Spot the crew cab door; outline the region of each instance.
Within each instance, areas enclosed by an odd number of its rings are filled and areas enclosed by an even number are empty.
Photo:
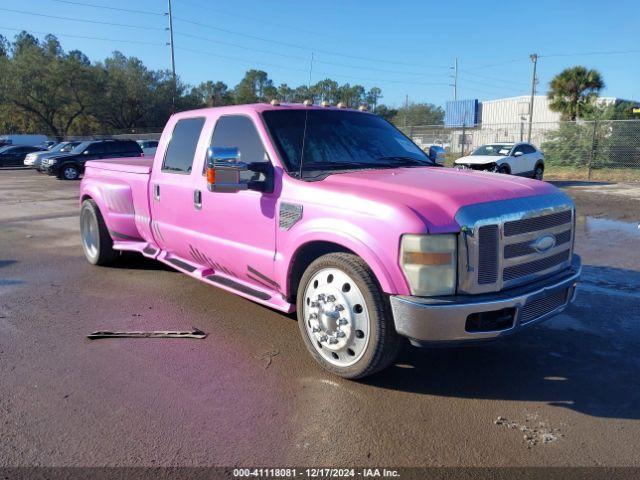
[[[149,186],[149,200],[151,207],[151,229],[156,243],[170,258],[176,257],[190,261],[190,248],[195,242],[196,229],[203,220],[199,212],[194,206],[194,190],[201,173],[192,171],[197,152],[202,152],[206,142],[201,136],[205,122],[205,117],[184,117],[176,120],[172,119],[166,128],[172,132],[169,138],[162,140],[167,143],[163,148],[164,156],[155,158]]]
[[[276,210],[277,194],[246,190],[233,193],[213,192],[208,191],[207,182],[204,172],[205,160],[203,156],[199,173],[198,190],[201,196],[201,205],[198,214],[201,219],[197,226],[198,238],[193,257],[212,268],[216,273],[227,276],[234,280],[240,280],[265,290],[278,290],[273,281],[275,249]],[[224,115],[217,118],[212,127],[210,146],[217,147],[237,147],[243,162],[270,162],[263,140],[259,133],[253,118],[245,115]],[[247,176],[254,180],[260,180],[258,173],[246,172]]]

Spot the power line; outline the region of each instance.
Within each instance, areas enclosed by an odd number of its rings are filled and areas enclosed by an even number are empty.
[[[476,80],[470,79],[465,76],[460,76],[461,79],[465,82],[471,83],[479,85],[486,87],[489,87],[498,90],[506,90],[504,89],[514,90],[518,89],[518,87],[512,86],[500,86]]]
[[[176,35],[200,40],[216,44],[225,45],[247,50],[256,53],[261,53],[304,61],[309,61],[306,57],[265,50],[257,49],[236,43],[217,40],[211,38],[193,34],[176,32]],[[364,69],[371,71],[386,73],[391,73],[416,76],[434,76],[426,72],[409,72],[396,70],[382,69],[374,67],[365,66],[319,60],[314,58],[314,63],[330,65],[359,70]],[[443,76],[446,74],[437,74],[437,76]]]
[[[80,2],[68,0],[50,0],[54,2],[67,4],[71,5],[82,6],[104,9],[108,10],[140,14],[146,15],[159,16],[164,16],[164,13],[160,13],[141,10],[130,9],[108,6],[89,3]]]
[[[223,15],[247,20],[260,23],[261,24],[268,24],[282,28],[285,28],[289,30],[295,30],[306,33],[317,35],[323,35],[321,33],[301,28],[294,25],[275,22],[262,18],[258,18],[237,14],[214,8],[204,4],[196,2],[183,0],[179,0],[179,3],[183,3],[187,5],[191,5],[203,9]]]
[[[222,55],[205,51],[192,49],[181,47],[176,47],[176,49],[202,55],[217,57],[252,65],[264,65],[287,70],[299,72],[308,73],[308,69],[293,68],[289,66],[280,65],[267,62],[253,60],[231,56]],[[447,83],[439,83],[409,82],[398,80],[372,79],[374,78],[337,74],[335,73],[313,71],[317,74],[328,77],[340,77],[355,80],[362,80],[374,83],[375,84],[401,84],[405,85],[410,84],[422,86],[447,86]]]
[[[393,64],[398,65],[413,66],[414,64],[403,62],[398,62],[369,57],[350,55],[340,52],[335,52],[327,50],[317,49],[292,43],[275,40],[270,39],[245,33],[239,32],[194,21],[179,17],[174,17],[174,20],[212,30],[219,31],[230,34],[244,37],[265,42],[311,52],[312,51],[322,53],[329,55],[338,56],[360,60],[381,63]],[[428,68],[447,68],[449,67],[437,66],[431,66]]]
[[[526,85],[523,83],[496,77],[489,76],[482,74],[478,74],[478,73],[463,69],[458,70],[464,73],[493,81],[521,86]]]
[[[640,53],[640,50],[634,50],[608,51],[595,51],[587,52],[565,53],[560,53],[539,55],[539,57],[544,58],[557,57],[580,56],[606,55],[615,55],[632,54],[636,54]]]
[[[86,23],[105,25],[112,26],[132,28],[148,30],[159,30],[164,31],[165,27],[153,27],[137,25],[116,23],[70,17],[65,17],[26,11],[3,8],[0,8],[0,11],[4,11],[8,12],[28,15],[61,20],[65,20]]]
[[[30,30],[29,33],[33,33],[43,35],[54,35],[58,37],[64,37],[93,40],[124,43],[131,44],[136,44],[156,46],[165,46],[165,43],[148,42],[144,41],[128,40],[110,38],[102,37],[97,37],[81,35],[59,33],[53,32],[46,32]],[[0,29],[14,31],[18,32],[25,31],[24,28],[18,28],[6,27],[0,26]]]

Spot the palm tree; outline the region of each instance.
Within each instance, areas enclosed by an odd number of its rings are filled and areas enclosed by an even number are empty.
[[[560,112],[563,120],[570,120],[574,121],[590,107],[600,91],[604,87],[604,83],[600,74],[596,69],[588,69],[582,66],[575,66],[577,67],[567,68],[553,78],[550,83],[550,89],[548,93],[548,97],[550,101],[550,109],[557,112]]]

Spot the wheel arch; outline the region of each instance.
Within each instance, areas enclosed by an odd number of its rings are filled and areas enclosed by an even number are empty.
[[[357,256],[363,260],[371,270],[379,285],[384,292],[391,292],[396,288],[386,269],[378,258],[364,246],[355,245],[347,241],[342,241],[338,242],[333,240],[314,239],[303,243],[298,246],[292,256],[287,269],[285,296],[290,303],[295,304],[295,301],[300,281],[305,271],[311,263],[321,256],[331,253],[350,253]]]

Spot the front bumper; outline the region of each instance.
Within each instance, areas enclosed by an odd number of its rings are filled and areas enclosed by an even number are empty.
[[[579,256],[574,255],[569,268],[553,276],[528,285],[490,294],[476,295],[462,295],[429,298],[408,296],[391,296],[391,304],[395,326],[398,333],[409,338],[414,344],[447,343],[463,343],[493,339],[514,333],[547,319],[561,312],[575,300],[578,282],[581,271],[581,261]]]

